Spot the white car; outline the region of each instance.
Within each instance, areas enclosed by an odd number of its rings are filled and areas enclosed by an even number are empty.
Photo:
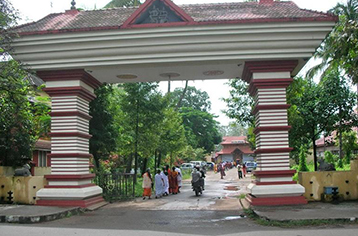
[[[184,170],[191,170],[195,167],[194,164],[190,163],[184,163],[181,165],[181,169]]]
[[[195,166],[200,166],[200,168],[206,167],[206,164],[208,164],[204,161],[190,161],[190,163],[191,163]]]

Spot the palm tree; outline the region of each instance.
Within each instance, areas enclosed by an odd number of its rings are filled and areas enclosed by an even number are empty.
[[[338,68],[342,69],[354,84],[358,84],[358,0],[348,0],[346,5],[339,3],[333,8],[329,12],[339,16],[339,20],[335,27],[325,40],[317,50],[313,58],[319,58],[323,61],[316,66],[312,67],[307,73],[307,77],[311,78],[319,72],[323,70],[322,77],[324,77],[327,72],[334,68]]]
[[[123,7],[130,7],[137,6],[141,4],[140,1],[141,0],[113,0],[111,1],[106,5],[105,6],[104,8]]]

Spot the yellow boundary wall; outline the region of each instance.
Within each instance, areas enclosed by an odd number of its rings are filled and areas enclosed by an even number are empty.
[[[299,179],[299,183],[305,187],[305,191],[304,195],[308,201],[322,201],[322,195],[324,192],[324,187],[338,187],[338,190],[340,198],[346,200],[358,200],[358,160],[351,160],[351,171],[327,171],[305,172],[298,172]]]

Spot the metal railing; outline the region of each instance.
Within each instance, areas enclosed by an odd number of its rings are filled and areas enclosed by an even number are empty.
[[[110,202],[120,200],[124,200],[131,199],[135,197],[135,193],[134,174],[124,173],[115,173],[111,174],[103,173],[96,173],[96,176],[93,182],[103,189],[103,196],[105,200]]]

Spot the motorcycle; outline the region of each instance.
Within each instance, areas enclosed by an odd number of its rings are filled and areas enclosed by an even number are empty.
[[[192,188],[194,192],[195,190],[195,195],[198,196],[199,196],[199,193],[201,196],[204,190],[203,186],[205,185],[203,183],[204,179],[202,178],[200,178],[199,181],[193,182],[192,184]]]

